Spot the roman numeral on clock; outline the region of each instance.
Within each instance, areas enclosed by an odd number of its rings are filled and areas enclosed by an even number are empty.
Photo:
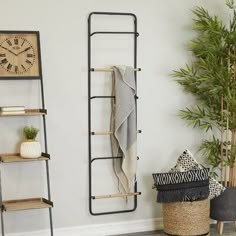
[[[19,72],[18,66],[15,66],[15,70],[14,68],[16,74],[17,73]]]
[[[25,69],[24,65],[21,64],[22,69],[25,71],[26,71],[26,67]]]
[[[14,44],[17,45],[18,45],[18,41],[19,43],[18,38],[15,38],[14,40]]]
[[[7,69],[8,71],[11,70],[12,66],[13,65],[9,63],[7,66]]]
[[[32,65],[32,62],[27,59],[26,60],[25,62],[30,65]]]
[[[8,63],[8,61],[5,57],[0,63],[0,64],[4,64]]]
[[[5,41],[7,42],[9,46],[12,46],[12,44],[10,40]]]
[[[31,58],[35,55],[32,54],[27,54],[27,57]]]

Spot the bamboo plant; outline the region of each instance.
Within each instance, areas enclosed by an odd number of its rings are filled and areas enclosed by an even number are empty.
[[[197,32],[197,36],[189,42],[189,47],[195,57],[194,62],[187,64],[185,67],[173,72],[173,75],[178,83],[182,86],[186,92],[193,94],[196,98],[196,105],[180,111],[180,117],[187,120],[188,124],[194,127],[197,127],[207,132],[211,132],[210,139],[204,140],[199,148],[203,154],[207,156],[208,161],[212,168],[213,175],[218,175],[215,173],[219,173],[220,181],[226,186],[236,186],[236,167],[235,163],[236,149],[236,13],[234,0],[226,0],[226,6],[229,10],[229,21],[225,23],[217,16],[210,15],[207,10],[202,7],[197,7],[193,12],[195,17],[193,21],[194,30]]]

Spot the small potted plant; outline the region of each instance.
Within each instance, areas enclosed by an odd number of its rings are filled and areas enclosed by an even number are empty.
[[[32,126],[27,126],[23,128],[24,140],[21,144],[20,149],[20,153],[21,157],[26,158],[37,158],[41,156],[41,146],[39,142],[35,140],[36,137],[39,131],[40,130]]]

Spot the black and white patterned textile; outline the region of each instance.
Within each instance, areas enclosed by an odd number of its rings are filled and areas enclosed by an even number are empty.
[[[208,198],[209,194],[209,169],[202,169],[200,170],[194,170],[183,172],[163,173],[159,173],[153,174],[154,182],[155,187],[158,192],[157,197],[157,202],[162,203],[190,201],[202,200]]]
[[[196,170],[203,169],[203,167],[199,164],[197,162],[190,151],[189,150],[185,150],[179,157],[177,161],[177,164],[169,171],[172,172],[183,172],[191,170]]]
[[[157,173],[153,174],[154,181],[156,186],[161,185],[177,184],[182,183],[196,182],[199,181],[208,180],[209,169],[202,169],[200,170],[194,170],[183,172],[164,173]]]
[[[191,170],[203,169],[204,167],[198,163],[189,150],[185,150],[179,157],[177,161],[177,163],[170,171],[171,173],[175,173],[184,172]],[[209,177],[209,189],[210,193],[209,195],[210,199],[212,199],[218,196],[224,191],[225,191],[225,187],[218,182],[218,181],[211,177]]]

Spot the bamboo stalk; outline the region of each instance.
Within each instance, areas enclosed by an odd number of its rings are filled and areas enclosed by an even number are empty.
[[[228,175],[228,170],[229,168],[227,164],[228,162],[228,148],[229,144],[228,146],[229,140],[229,105],[227,101],[226,114],[226,145],[225,162],[225,177],[224,182],[225,180],[225,186],[227,186],[227,182],[231,180],[229,180],[230,173],[230,171]],[[230,49],[228,49],[228,58],[227,62],[228,70],[228,76],[229,82],[231,78],[230,77],[230,70],[231,62],[230,58],[231,54]]]
[[[236,172],[235,161],[234,164],[232,172],[232,186],[235,187],[236,187]]]
[[[230,167],[229,182],[229,186],[232,187],[233,185],[233,161],[235,153],[235,130],[232,130],[231,135],[231,150],[230,163]]]
[[[221,140],[220,153],[221,167],[220,166],[221,172],[220,170],[221,175],[221,179],[220,177],[221,183],[225,182],[223,180],[223,135],[224,131],[223,124],[223,110],[224,106],[223,101],[223,94],[221,97],[221,123],[222,121],[221,128]]]
[[[233,146],[233,150],[232,154],[235,156],[232,156],[232,161],[233,159],[231,174],[232,172],[231,180],[232,178],[231,182],[232,186],[236,186],[236,173],[235,160],[236,148],[235,150],[236,146],[236,141],[235,137],[236,133],[234,129],[234,140],[233,144],[230,144]],[[234,58],[234,64],[233,62],[234,68],[234,84],[236,81],[236,61]],[[234,47],[234,56],[236,56],[236,47]],[[235,114],[236,113],[232,114],[233,118],[233,122],[235,119]],[[236,97],[232,97],[235,99],[236,99]]]
[[[236,134],[236,130],[234,129],[232,133],[232,135],[235,137],[232,137],[231,150],[231,168],[230,170],[231,186],[236,186],[236,178],[235,180],[236,175],[235,160],[236,148],[235,150],[236,144],[235,136]],[[236,80],[236,63],[235,58],[233,63],[234,69],[234,77],[233,79],[235,84]],[[233,119],[233,127],[234,125],[234,121],[236,117],[235,118],[235,113],[234,111],[232,115]],[[234,47],[234,56],[236,56],[236,47]],[[235,94],[233,94],[233,99],[236,99]]]
[[[229,135],[228,137],[229,131],[229,122],[228,113],[229,115],[228,109],[228,105],[227,103],[226,118],[226,149],[225,160],[227,163],[228,159],[228,147]],[[224,182],[225,180],[225,186],[227,186],[228,176],[228,167],[225,163],[225,177]]]

